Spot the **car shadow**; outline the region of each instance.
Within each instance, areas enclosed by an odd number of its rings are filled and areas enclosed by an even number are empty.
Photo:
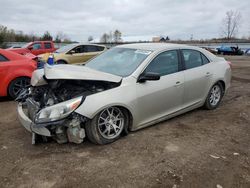
[[[12,101],[14,100],[7,96],[5,97],[0,97],[0,102],[5,102]]]

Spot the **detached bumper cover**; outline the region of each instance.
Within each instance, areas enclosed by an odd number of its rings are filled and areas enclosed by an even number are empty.
[[[45,127],[37,127],[36,124],[35,125],[27,115],[27,113],[25,113],[25,109],[23,105],[20,103],[19,102],[17,109],[18,118],[20,122],[24,127],[27,130],[32,133],[35,133],[39,135],[46,136],[51,136],[51,134],[49,130]]]

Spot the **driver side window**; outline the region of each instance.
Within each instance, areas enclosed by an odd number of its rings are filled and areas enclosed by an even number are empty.
[[[5,62],[9,60],[4,56],[0,54],[0,62]]]
[[[41,49],[41,43],[37,43],[33,44],[32,48],[34,49],[32,50],[36,50]]]
[[[84,46],[79,46],[75,47],[72,51],[74,51],[74,53],[84,53]]]
[[[160,54],[155,58],[153,59],[145,70],[145,72],[151,72],[160,74],[162,76],[170,74],[177,72],[178,72],[179,68],[178,52],[175,50],[170,50],[172,51],[167,51]]]

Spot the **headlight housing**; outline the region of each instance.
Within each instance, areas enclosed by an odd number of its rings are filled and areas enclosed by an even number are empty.
[[[81,103],[83,97],[78,97],[67,101],[56,104],[57,105],[50,106],[40,110],[37,114],[35,118],[35,123],[45,123],[55,121],[62,119],[66,117],[78,108]]]

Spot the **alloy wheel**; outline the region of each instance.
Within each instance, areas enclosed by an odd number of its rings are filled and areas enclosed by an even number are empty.
[[[98,124],[98,128],[100,133],[104,138],[109,139],[113,139],[120,135],[124,127],[124,123],[125,121],[124,116],[122,112],[119,108],[115,107],[109,107],[102,111],[100,115],[99,114]]]
[[[212,106],[216,106],[219,102],[221,98],[221,87],[220,89],[219,85],[215,85],[211,90],[210,94],[209,101]]]
[[[19,96],[18,95],[21,91],[29,86],[30,86],[30,80],[28,79],[20,79],[16,81],[15,84],[14,84],[12,89],[15,96]]]

